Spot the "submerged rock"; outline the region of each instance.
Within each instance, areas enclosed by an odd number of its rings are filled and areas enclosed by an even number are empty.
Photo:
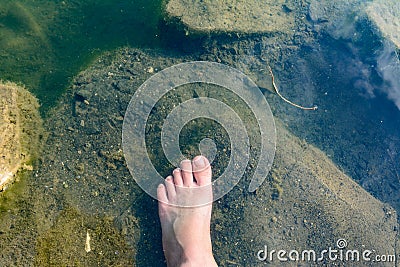
[[[250,33],[282,32],[289,33],[294,27],[294,17],[291,13],[294,8],[285,1],[281,0],[275,1],[232,1],[228,0],[208,1],[204,1],[198,0],[194,1],[182,0],[170,0],[166,7],[166,11],[170,18],[176,18],[187,27],[189,31],[202,32],[227,32]]]
[[[389,39],[400,49],[400,2],[397,0],[375,0],[369,4],[366,10],[369,17],[376,25],[379,29],[383,36]]]
[[[8,82],[6,83],[0,83],[0,148],[0,191],[4,190],[9,184],[13,182],[17,171],[22,168],[32,170],[32,163],[38,155],[38,149],[43,132],[42,127],[42,120],[38,111],[39,105],[37,99],[24,88],[13,83]]]

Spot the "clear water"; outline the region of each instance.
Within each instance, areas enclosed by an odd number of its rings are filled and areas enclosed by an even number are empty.
[[[39,98],[44,111],[53,106],[59,96],[65,91],[73,77],[100,54],[107,50],[126,45],[130,45],[138,47],[158,47],[160,42],[159,37],[159,25],[161,17],[161,0],[148,1],[144,0],[126,1],[115,1],[111,0],[101,1],[92,0],[86,1],[24,1],[2,0],[0,7],[0,55],[2,63],[0,67],[0,75],[2,80],[10,80],[23,83]]]
[[[271,96],[273,112],[298,136],[320,148],[346,173],[376,197],[400,210],[400,112],[395,95],[388,99],[390,87],[399,86],[399,70],[398,51],[381,40],[365,21],[349,21],[345,32],[327,32],[317,38],[317,44],[299,45],[300,49],[288,61],[278,63],[283,67],[275,72],[281,92],[296,102],[312,101],[319,106],[318,112],[307,113],[288,106],[276,97]],[[100,1],[95,0],[79,1],[24,1],[0,0],[0,79],[23,83],[38,97],[42,105],[42,113],[45,118],[71,84],[72,79],[105,52],[125,46],[166,50],[172,54],[185,55],[179,48],[179,43],[187,41],[177,32],[164,32],[162,17],[162,0]],[[61,214],[72,221],[61,222],[52,230],[55,236],[62,237],[63,227],[79,227],[77,220],[93,220],[92,229],[100,229],[95,219],[78,213],[72,208],[65,208]],[[2,199],[1,211],[3,215],[9,210],[20,209],[27,203],[14,203],[22,193],[26,180],[22,183]],[[240,63],[251,64],[249,60],[268,51],[262,40],[256,46],[248,48],[248,54],[236,56]],[[140,240],[143,244],[140,248],[146,254],[146,248],[160,248],[150,242],[157,242],[159,231],[148,234],[155,239],[143,240],[143,234]],[[99,220],[109,235],[115,237],[112,219],[107,218]],[[117,248],[120,252],[129,249],[123,246],[124,240],[112,239],[109,251]],[[157,221],[156,210],[150,207],[154,214],[141,214],[150,221]],[[141,226],[142,231],[152,231],[149,226]],[[49,244],[39,244],[44,251]],[[200,53],[194,45],[193,54]],[[162,258],[159,250],[156,259]],[[99,230],[98,236],[106,235]],[[358,37],[351,37],[355,32]]]

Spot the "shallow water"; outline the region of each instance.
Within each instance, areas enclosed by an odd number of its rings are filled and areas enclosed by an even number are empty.
[[[280,73],[281,77],[285,77],[285,83],[281,83],[282,89],[288,91],[292,88],[296,88],[291,96],[294,100],[304,90],[308,92],[319,108],[315,114],[305,114],[301,111],[281,105],[277,106],[277,113],[290,127],[300,137],[322,149],[347,174],[360,184],[369,192],[379,199],[390,204],[399,211],[399,199],[400,182],[399,178],[400,144],[400,111],[393,100],[389,99],[386,90],[388,85],[378,67],[378,61],[383,52],[385,46],[385,42],[374,42],[368,41],[378,39],[370,30],[357,29],[360,34],[358,41],[344,40],[337,40],[327,35],[320,37],[318,48],[313,49],[305,48],[286,63],[286,73]],[[392,57],[396,57],[393,49],[392,51]],[[388,67],[390,62],[385,62]]]
[[[344,33],[329,30],[318,35],[314,44],[299,44],[295,53],[276,63],[275,77],[282,94],[295,102],[305,105],[318,105],[318,110],[304,112],[285,103],[274,94],[261,87],[270,102],[275,117],[279,118],[299,137],[323,150],[341,169],[377,198],[400,211],[400,127],[400,111],[393,96],[389,98],[391,87],[397,86],[393,73],[400,75],[397,51],[381,39],[366,21],[350,21]],[[76,75],[98,59],[99,55],[125,46],[161,49],[166,53],[186,59],[188,54],[195,58],[203,49],[188,45],[184,50],[182,43],[201,42],[196,37],[185,39],[179,31],[174,32],[162,22],[161,0],[153,1],[138,0],[132,1],[20,1],[2,0],[0,7],[0,78],[22,83],[40,99],[43,116],[58,116],[48,111],[56,106]],[[84,177],[84,169],[96,164],[88,161],[80,154],[90,151],[93,133],[88,133],[64,145],[73,152],[60,155],[77,155],[74,159],[65,158],[61,162],[65,177],[49,177],[37,203],[45,203],[48,196],[57,190],[49,185],[57,185],[72,192],[60,194],[49,206],[60,213],[48,215],[45,211],[36,217],[47,219],[56,226],[50,229],[38,229],[42,233],[36,245],[21,243],[20,247],[29,247],[40,260],[45,259],[64,238],[63,231],[70,233],[76,231],[77,235],[66,241],[69,248],[82,239],[80,232],[85,233],[86,228],[108,245],[103,249],[102,262],[110,265],[120,254],[125,265],[134,258],[139,262],[148,262],[146,249],[159,249],[155,252],[157,260],[162,260],[159,244],[154,244],[159,238],[157,219],[155,202],[143,208],[151,201],[132,182],[123,164],[120,151],[115,149],[121,141],[113,136],[106,136],[112,141],[99,152],[107,164],[97,173]],[[26,193],[26,181],[24,177],[12,190],[3,195],[1,207],[3,218],[19,221],[21,233],[31,227],[29,209],[23,209],[30,203],[14,201]],[[204,127],[202,122],[192,128],[189,124],[182,132],[182,142],[195,143],[213,129],[215,135],[225,136],[215,130],[217,126],[210,124]],[[113,225],[125,223],[113,221],[113,216],[130,217],[132,213],[151,224],[147,225],[136,224],[130,228],[138,231],[123,238]],[[253,64],[252,60],[269,54],[268,45],[261,40],[253,46],[242,50],[248,52],[236,56],[236,60],[242,64]],[[51,140],[58,144],[68,139],[54,128],[49,134]],[[110,128],[115,129],[121,123],[120,118],[124,114],[115,112]],[[136,257],[130,249],[131,242],[140,242]],[[56,161],[43,162],[44,170],[51,170]],[[155,140],[149,147],[158,153],[160,140]],[[199,152],[190,144],[185,148],[189,155]],[[107,118],[98,118],[100,127],[107,123]],[[22,252],[15,252],[14,257],[28,257]],[[66,132],[74,132],[75,125],[71,124]],[[81,186],[71,189],[72,180]],[[217,55],[221,48],[216,41],[215,50]],[[81,77],[76,84],[82,84],[86,81]],[[134,197],[138,199],[133,206],[130,202]],[[77,191],[83,195],[76,199]],[[152,127],[162,127],[155,122]],[[151,75],[147,68],[144,75]],[[225,156],[219,155],[216,162]],[[102,176],[98,181],[94,175]],[[120,194],[124,196],[114,200]],[[154,120],[162,120],[155,116]],[[192,131],[194,136],[187,133]]]
[[[66,89],[74,76],[104,51],[110,50],[125,45],[131,45],[137,47],[159,47],[159,25],[161,18],[161,0],[147,1],[143,0],[127,1],[98,1],[94,0],[86,1],[24,1],[2,0],[0,7],[0,55],[2,62],[0,69],[0,79],[23,83],[37,96],[42,104],[42,110],[45,111],[54,105],[58,98]]]

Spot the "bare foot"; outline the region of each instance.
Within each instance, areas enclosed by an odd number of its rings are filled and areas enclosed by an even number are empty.
[[[167,261],[167,265],[172,267],[179,266],[199,266],[204,267],[217,265],[212,254],[212,247],[210,233],[210,225],[212,205],[211,167],[207,159],[202,156],[197,156],[192,161],[186,160],[181,162],[180,168],[174,170],[172,176],[168,176],[165,180],[165,185],[160,184],[157,190],[157,194],[159,202],[159,213],[162,229],[162,237],[164,253]]]

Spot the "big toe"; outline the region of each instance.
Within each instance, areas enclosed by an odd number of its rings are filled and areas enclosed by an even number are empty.
[[[196,181],[198,185],[202,186],[211,184],[211,176],[212,178],[211,166],[207,158],[203,156],[196,156],[193,160],[192,164],[193,174]]]

